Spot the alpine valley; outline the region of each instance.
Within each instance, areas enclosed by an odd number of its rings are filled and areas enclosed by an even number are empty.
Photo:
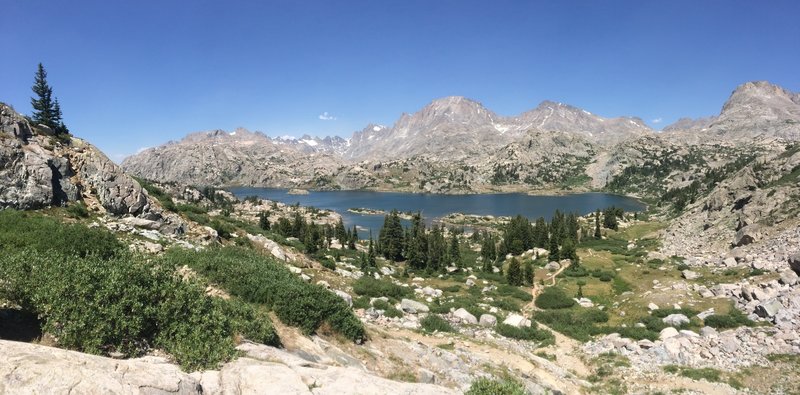
[[[0,393],[275,394],[706,394],[800,393],[800,128],[800,95],[767,82],[746,82],[735,89],[717,116],[679,121],[657,132],[635,117],[605,118],[566,104],[547,101],[516,117],[499,116],[472,99],[451,97],[435,100],[414,114],[402,114],[393,126],[369,125],[349,138],[329,137],[273,138],[243,129],[200,132],[132,156],[117,165],[90,143],[67,130],[41,64],[36,79],[33,117],[0,102]],[[539,218],[452,212],[427,223],[419,212],[351,207],[350,215],[381,215],[384,225],[365,239],[341,212],[231,193],[235,187],[263,187],[305,190],[358,190],[450,194],[607,192],[635,197],[648,204],[645,210],[627,213],[620,207],[596,207],[589,214],[561,211]]]

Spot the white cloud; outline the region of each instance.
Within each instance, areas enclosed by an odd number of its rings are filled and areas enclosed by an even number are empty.
[[[659,118],[654,119],[653,118],[652,123],[656,124],[661,123],[663,119],[659,117]]]
[[[136,152],[136,154],[139,154],[145,151],[146,150],[150,149],[152,147],[143,147],[139,148]]]
[[[334,115],[330,114],[326,111],[321,114],[317,117],[321,120],[327,121],[330,120],[335,120],[337,119]]]

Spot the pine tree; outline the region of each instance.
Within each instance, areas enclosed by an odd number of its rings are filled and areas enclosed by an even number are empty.
[[[549,256],[549,260],[554,261],[559,261],[561,257],[559,250],[559,246],[558,242],[557,237],[551,235],[550,239],[549,250],[550,255]]]
[[[56,98],[54,101],[52,88],[47,81],[47,73],[40,62],[35,75],[35,80],[32,89],[36,96],[31,98],[31,104],[34,110],[30,119],[35,123],[44,125],[52,129],[55,135],[67,134],[68,130],[63,122],[60,104]]]
[[[349,239],[349,238],[342,219],[340,218],[336,226],[335,231],[335,238],[338,239],[340,244],[344,245]]]
[[[367,259],[368,266],[370,270],[371,272],[372,270],[377,269],[376,252],[374,247],[373,249],[373,240],[370,236],[369,245]]]
[[[32,90],[36,94],[36,98],[31,98],[31,104],[34,110],[31,119],[36,123],[52,127],[54,115],[54,104],[52,100],[52,90],[47,81],[47,73],[41,63],[39,63]]]
[[[578,240],[579,226],[576,213],[569,213],[566,218],[566,226],[565,224],[566,232],[566,237],[570,239],[577,244]]]
[[[53,108],[54,117],[53,121],[55,134],[59,135],[62,134],[66,134],[70,133],[63,121],[61,108],[59,103],[58,98],[55,98],[54,103],[54,110]]]
[[[461,258],[459,241],[456,232],[451,231],[451,236],[449,254],[450,261],[454,263],[457,268],[462,269],[462,263]]]
[[[270,230],[270,223],[268,218],[268,214],[263,211],[259,213],[259,227],[263,230]]]
[[[575,270],[579,267],[580,261],[576,251],[575,245],[571,240],[567,240],[562,247],[561,258],[566,259],[570,259],[572,263],[571,269]]]
[[[358,233],[357,228],[354,224],[352,231],[350,235],[350,239],[348,241],[348,248],[352,250],[356,250],[356,243],[358,239]]]
[[[601,236],[600,219],[600,211],[598,208],[595,213],[595,225],[594,238],[597,239],[601,239],[602,235]]]
[[[534,271],[533,266],[530,260],[526,260],[523,270],[523,279],[525,284],[528,285],[533,285],[534,281]]]
[[[385,216],[384,224],[380,231],[379,236],[380,249],[378,251],[387,259],[395,261],[401,261],[403,257],[402,253],[405,248],[403,230],[398,211],[393,209],[389,215]]]
[[[511,262],[509,264],[506,275],[507,281],[509,285],[517,286],[521,286],[523,283],[523,276],[519,262],[516,258],[512,258]]]

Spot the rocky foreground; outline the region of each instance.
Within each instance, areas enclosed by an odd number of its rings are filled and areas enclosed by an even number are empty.
[[[333,366],[312,361],[293,354],[277,348],[246,343],[237,347],[244,355],[216,371],[185,373],[162,357],[149,357],[127,360],[119,360],[37,345],[0,340],[0,347],[3,351],[0,361],[0,392],[6,394],[82,393],[148,394],[250,394],[263,393],[286,394],[389,394],[456,394],[453,390],[438,386],[427,384],[397,382],[372,375],[359,368]]]

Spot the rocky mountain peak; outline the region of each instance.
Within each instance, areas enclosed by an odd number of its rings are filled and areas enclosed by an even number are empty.
[[[450,96],[437,99],[428,104],[415,114],[401,118],[400,123],[405,120],[410,124],[418,124],[416,125],[443,123],[478,123],[482,124],[491,123],[498,118],[496,114],[487,109],[480,103],[464,97],[458,96]]]
[[[723,107],[721,117],[731,114],[739,114],[744,115],[749,112],[768,111],[772,110],[776,115],[783,110],[796,114],[800,113],[800,94],[793,93],[779,86],[770,83],[766,81],[755,81],[745,83],[737,87],[732,93],[728,100]]]

